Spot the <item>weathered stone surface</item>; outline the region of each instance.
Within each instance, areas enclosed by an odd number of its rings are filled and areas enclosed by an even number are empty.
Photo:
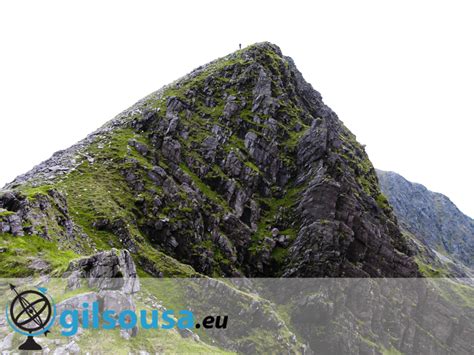
[[[120,314],[123,310],[130,310],[135,311],[135,306],[134,301],[130,295],[125,295],[124,293],[113,290],[103,290],[98,293],[98,299],[100,299],[104,308],[104,309],[111,310],[115,311],[116,314]]]
[[[28,265],[31,269],[42,274],[45,274],[51,271],[51,267],[49,263],[44,260],[43,260],[40,258],[33,258]]]
[[[128,144],[136,149],[141,155],[146,156],[148,153],[149,151],[148,146],[135,140],[130,140],[128,143]]]
[[[126,294],[130,294],[138,292],[140,287],[135,265],[128,250],[119,250],[113,249],[110,251],[106,251],[98,253],[92,256],[74,260],[70,263],[66,273],[62,276],[68,278],[68,288],[75,289],[81,287],[81,282],[87,282],[89,287],[97,287],[101,290],[120,290]]]
[[[163,142],[162,152],[164,157],[175,163],[179,163],[180,159],[181,146],[179,142],[170,137],[166,137]]]

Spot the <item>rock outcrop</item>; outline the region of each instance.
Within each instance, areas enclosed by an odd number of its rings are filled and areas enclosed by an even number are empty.
[[[140,287],[135,265],[128,250],[121,250],[111,249],[113,250],[101,252],[91,256],[71,261],[67,270],[63,276],[68,279],[68,288],[73,290],[81,287],[83,282],[87,282],[87,287],[97,287],[100,291],[111,290],[118,290],[126,294],[132,294],[138,292]]]
[[[89,289],[95,290],[76,295],[63,301],[57,305],[57,312],[60,313],[66,310],[77,310],[82,308],[85,303],[91,305],[95,302],[99,304],[99,309],[105,309],[113,311],[118,315],[125,310],[136,310],[135,302],[132,296],[140,290],[139,279],[137,275],[135,265],[128,250],[113,250],[101,252],[91,256],[71,261],[68,268],[63,277],[67,279],[66,290],[74,290],[83,287]],[[134,327],[133,329],[123,330],[123,336],[127,338],[137,335],[138,327]],[[90,322],[92,322],[92,313],[89,312]],[[79,314],[79,321],[82,322],[82,314]]]

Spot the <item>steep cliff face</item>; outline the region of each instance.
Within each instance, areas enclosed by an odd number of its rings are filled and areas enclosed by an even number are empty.
[[[422,185],[408,181],[396,173],[377,170],[381,188],[383,192],[387,197],[402,227],[420,239],[435,251],[458,260],[472,269],[474,265],[474,220],[464,214],[444,195],[430,191]]]
[[[0,230],[6,249],[4,263],[18,263],[18,255],[9,254],[19,241],[43,239],[78,254],[88,254],[100,249],[125,248],[132,253],[140,269],[153,276],[190,275],[196,272],[214,276],[383,276],[410,277],[418,275],[418,269],[411,257],[412,253],[398,227],[390,206],[379,189],[376,173],[363,148],[297,69],[291,58],[283,56],[278,46],[261,42],[210,63],[145,98],[76,145],[56,153],[49,159],[7,185],[0,195]],[[29,258],[26,250],[21,257]]]

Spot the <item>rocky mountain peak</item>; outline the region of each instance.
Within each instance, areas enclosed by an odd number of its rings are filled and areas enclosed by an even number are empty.
[[[134,255],[140,268],[151,275],[201,274],[232,276],[377,276],[409,277],[419,275],[411,256],[412,252],[397,225],[390,206],[378,187],[378,179],[364,149],[297,69],[291,58],[283,56],[278,46],[265,42],[250,46],[201,67],[143,99],[73,147],[57,153],[50,159],[6,186],[0,197],[0,230],[7,235],[38,236],[81,254],[114,247],[128,250]]]

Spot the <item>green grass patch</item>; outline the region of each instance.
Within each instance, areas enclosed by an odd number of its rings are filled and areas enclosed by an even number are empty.
[[[4,278],[14,278],[25,277],[34,275],[35,271],[29,267],[30,263],[35,259],[40,259],[45,261],[49,264],[49,268],[44,272],[56,276],[61,275],[67,268],[70,261],[79,255],[69,250],[64,250],[59,247],[57,243],[44,240],[40,237],[36,236],[31,236],[17,237],[10,234],[0,234],[0,248],[6,248],[6,252],[0,253],[0,276]],[[36,271],[36,273],[41,273],[41,271]]]

